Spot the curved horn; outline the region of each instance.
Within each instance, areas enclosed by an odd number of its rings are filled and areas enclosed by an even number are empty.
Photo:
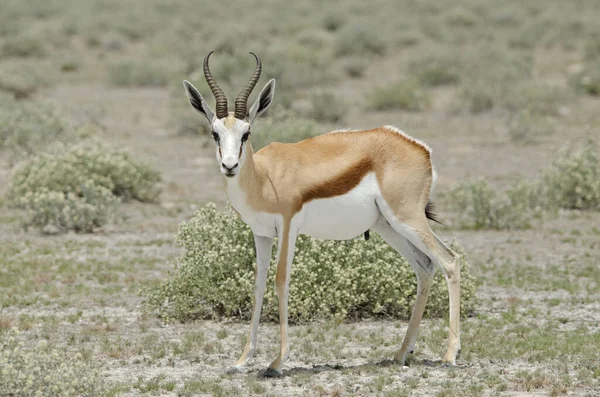
[[[254,73],[245,87],[241,91],[238,95],[235,101],[235,118],[243,120],[247,117],[247,104],[248,98],[254,88],[260,77],[262,68],[262,64],[260,59],[255,53],[251,52],[249,53],[256,58],[257,65]]]
[[[228,116],[228,110],[227,99],[223,91],[219,86],[212,75],[209,66],[209,59],[211,55],[214,51],[211,51],[204,57],[203,67],[205,78],[216,100],[216,116],[219,118],[223,118]]]

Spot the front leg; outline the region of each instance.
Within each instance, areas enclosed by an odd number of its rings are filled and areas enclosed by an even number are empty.
[[[228,371],[229,373],[240,371],[254,354],[256,349],[257,333],[260,317],[266,284],[267,276],[271,255],[273,238],[254,235],[256,250],[256,254],[255,289],[255,295],[253,301],[253,309],[248,340],[242,354],[235,364]]]
[[[280,354],[270,365],[266,373],[267,377],[269,375],[281,374],[283,365],[289,356],[288,325],[288,301],[289,285],[291,266],[293,259],[297,232],[290,229],[290,222],[286,221],[282,231],[279,235],[279,241],[277,263],[276,286],[276,290],[279,306],[280,332]]]

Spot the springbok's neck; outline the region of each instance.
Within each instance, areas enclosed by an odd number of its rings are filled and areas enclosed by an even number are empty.
[[[254,195],[257,190],[260,191],[261,181],[261,175],[254,160],[254,152],[251,143],[248,141],[246,148],[246,153],[244,161],[240,169],[238,176],[230,180],[224,177],[226,189],[231,192],[232,189],[239,190],[249,196]],[[230,201],[232,201],[232,197],[230,197]]]

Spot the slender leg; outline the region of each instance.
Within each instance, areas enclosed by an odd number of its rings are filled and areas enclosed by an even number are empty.
[[[394,359],[404,364],[408,354],[414,350],[415,343],[425,307],[431,287],[435,270],[434,265],[429,257],[419,250],[405,238],[384,221],[381,221],[374,229],[380,236],[407,260],[417,275],[417,295],[407,331],[401,347],[395,355]]]
[[[443,360],[445,362],[455,365],[456,361],[456,357],[460,348],[460,260],[459,256],[447,247],[433,232],[430,228],[425,217],[421,217],[407,221],[402,221],[394,216],[386,216],[386,219],[395,231],[401,234],[407,239],[417,248],[424,253],[438,265],[444,274],[447,282],[449,293],[449,331],[448,348]]]
[[[296,237],[296,232],[291,230],[289,221],[287,221],[283,228],[282,232],[279,236],[279,241],[276,280],[276,290],[279,306],[280,332],[280,354],[270,365],[267,371],[266,375],[271,375],[274,373],[281,374],[283,365],[289,356],[288,325],[288,303],[289,285],[291,265],[293,260]]]
[[[460,257],[455,253],[437,236],[431,231],[432,234],[440,250],[446,253],[446,256],[451,256],[452,260],[447,261],[441,260],[438,263],[444,274],[447,281],[449,293],[450,312],[449,316],[450,332],[448,344],[448,349],[443,361],[455,365],[456,357],[461,348],[460,333]]]
[[[242,354],[236,362],[233,367],[230,368],[228,372],[235,372],[241,370],[254,354],[256,349],[257,335],[266,283],[268,270],[270,262],[273,239],[265,237],[254,235],[257,256],[255,278],[255,295],[253,301],[253,309],[249,334],[247,342]]]

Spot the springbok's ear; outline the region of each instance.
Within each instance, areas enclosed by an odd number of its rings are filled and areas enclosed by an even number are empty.
[[[275,79],[271,79],[265,86],[261,91],[258,97],[250,108],[248,116],[249,122],[251,123],[265,111],[266,111],[271,104],[273,100],[275,87]]]
[[[214,113],[203,98],[197,89],[188,81],[184,79],[183,84],[185,89],[191,105],[199,112],[205,116],[210,124],[214,117]]]

